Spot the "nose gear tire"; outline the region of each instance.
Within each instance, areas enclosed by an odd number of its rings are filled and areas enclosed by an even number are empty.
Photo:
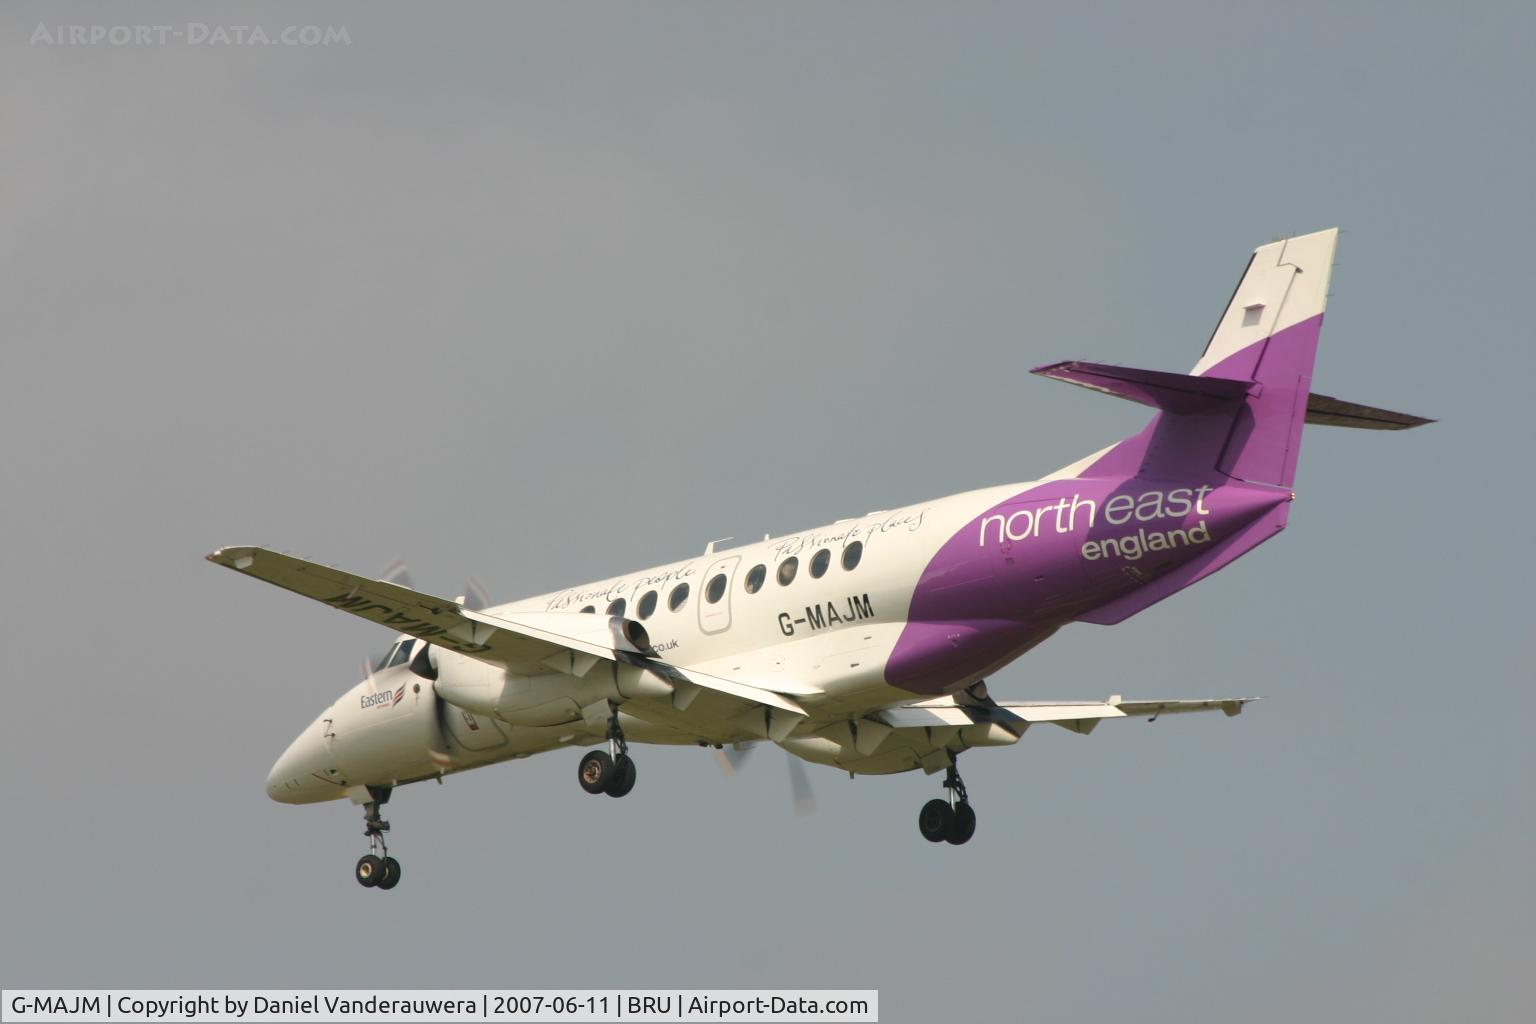
[[[385,865],[382,859],[372,854],[368,854],[359,859],[355,868],[355,876],[360,885],[367,887],[373,887],[378,886],[385,876]]]

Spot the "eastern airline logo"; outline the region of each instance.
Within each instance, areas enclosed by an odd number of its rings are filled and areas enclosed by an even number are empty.
[[[385,691],[372,694],[363,694],[360,698],[360,708],[365,709],[376,707],[394,708],[402,699],[405,691],[405,685],[403,684],[394,692]]]

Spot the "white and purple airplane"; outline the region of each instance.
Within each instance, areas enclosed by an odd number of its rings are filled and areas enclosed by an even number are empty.
[[[598,747],[579,759],[579,782],[587,793],[623,797],[637,782],[629,743],[693,744],[721,749],[770,740],[795,757],[859,774],[944,773],[945,798],[928,801],[918,817],[924,839],[959,845],[972,838],[977,821],[956,765],[965,750],[1016,743],[1032,723],[1051,723],[1085,735],[1103,720],[1219,709],[1233,716],[1253,697],[1198,699],[1000,700],[982,682],[1070,622],[1115,624],[1215,572],[1286,526],[1304,423],[1398,430],[1431,421],[1315,395],[1309,387],[1338,234],[1335,228],[1258,247],[1198,363],[1188,375],[1077,361],[1042,366],[1035,373],[1153,407],[1155,415],[1144,430],[1036,481],[990,487],[723,550],[491,608],[481,600],[437,597],[257,547],[222,547],[209,560],[388,627],[400,635],[388,654],[295,739],[271,769],[266,790],[274,801],[300,804],[348,797],[364,807],[370,850],[355,866],[359,883],[388,890],[400,880],[400,864],[388,854],[380,808],[397,786],[569,746]]]

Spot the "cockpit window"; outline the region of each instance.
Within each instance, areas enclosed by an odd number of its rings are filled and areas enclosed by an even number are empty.
[[[377,670],[379,670],[408,662],[414,639],[409,639],[394,646],[378,663]]]
[[[410,670],[417,675],[435,681],[438,677],[438,670],[433,664],[430,655],[430,645],[424,642],[417,647],[417,652],[414,658],[410,663]]]

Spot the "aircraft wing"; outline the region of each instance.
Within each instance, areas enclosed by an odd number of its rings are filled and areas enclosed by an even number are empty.
[[[1046,722],[1086,735],[1103,719],[1144,717],[1154,719],[1162,715],[1219,710],[1230,716],[1240,713],[1244,705],[1261,698],[1170,699],[1127,701],[1116,694],[1104,701],[1081,702],[996,700],[966,701],[948,697],[892,708],[879,713],[878,719],[894,728],[927,728],[989,724],[998,724],[1009,730],[1020,732],[1031,723]]]
[[[583,672],[598,660],[619,661],[642,665],[673,684],[690,684],[804,717],[806,711],[784,694],[693,670],[684,670],[658,660],[639,646],[623,618],[580,613],[550,612],[498,616],[468,609],[453,601],[259,547],[224,547],[206,556],[208,560],[437,646],[526,675],[554,670]]]
[[[1043,721],[1079,734],[1089,734],[1105,718],[1157,717],[1162,714],[1218,710],[1234,715],[1255,698],[1125,700],[1117,695],[1101,701],[996,701],[973,689],[956,694],[887,708],[851,722],[831,722],[810,734],[817,739],[833,741],[840,749],[833,763],[849,771],[871,774],[905,771],[915,766],[930,774],[952,766],[956,753],[973,748],[1007,746],[1018,742],[1030,725]],[[785,748],[813,760],[824,759],[798,751],[792,738]],[[811,748],[811,754],[825,755],[825,748]]]

